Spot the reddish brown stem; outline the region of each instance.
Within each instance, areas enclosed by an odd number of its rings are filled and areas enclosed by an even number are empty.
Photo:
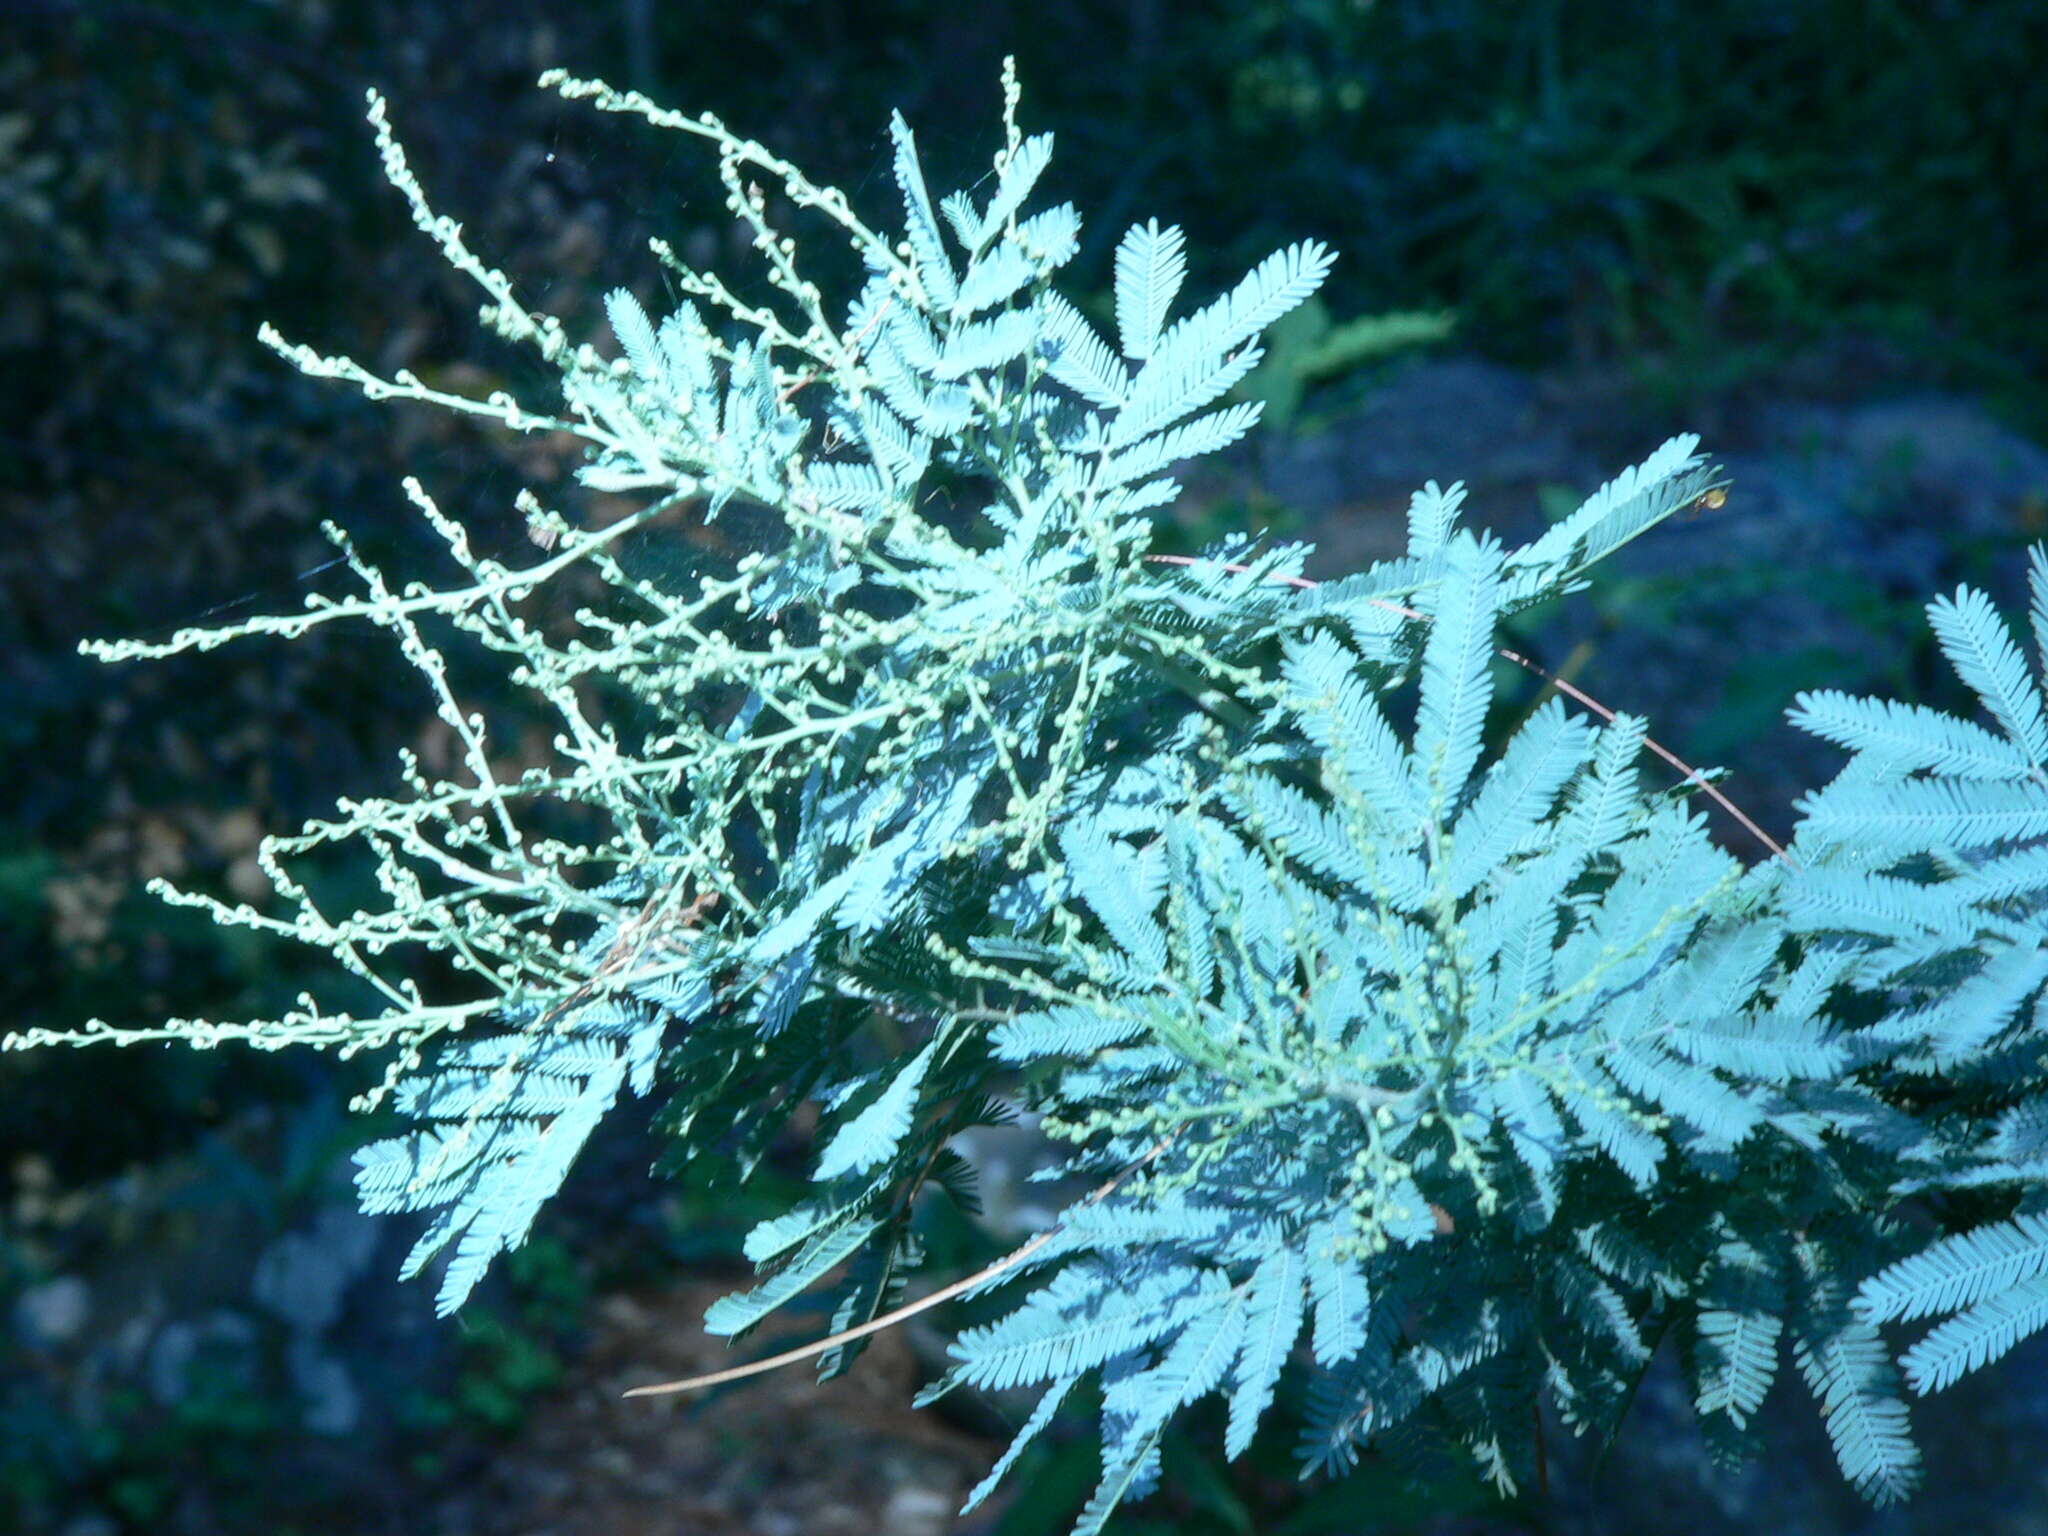
[[[1685,776],[1685,781],[1697,783],[1706,794],[1779,858],[1798,869],[1798,861],[1700,773],[1653,739],[1646,736],[1644,745]],[[1612,723],[1615,712],[1563,679],[1517,653],[1502,647],[1497,653],[1547,680],[1551,685]],[[1427,621],[1429,616],[1395,603],[1376,598],[1368,600],[1374,605],[1407,617]],[[1203,563],[1195,556],[1147,555],[1149,561],[1181,565]],[[1270,577],[1306,590],[1320,586],[1317,581],[1291,576]],[[1248,575],[1250,568],[1240,564],[1223,563],[1221,569]]]

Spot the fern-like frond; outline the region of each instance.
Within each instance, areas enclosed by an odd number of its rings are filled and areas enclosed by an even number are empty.
[[[1458,797],[1477,760],[1487,708],[1492,699],[1491,669],[1501,553],[1499,546],[1462,535],[1450,545],[1449,561],[1423,660],[1421,695],[1415,734],[1414,760],[1439,814]]]
[[[1255,367],[1262,353],[1248,343],[1274,321],[1311,295],[1325,278],[1335,257],[1325,246],[1305,241],[1267,257],[1226,296],[1173,324],[1155,344],[1110,430],[1109,447],[1132,444],[1218,397]]]
[[[1964,585],[1953,597],[1936,599],[1926,611],[1942,649],[1963,682],[1974,689],[2015,746],[2025,754],[2028,764],[2037,767],[2048,761],[2048,724],[2044,724],[2040,694],[2010,633],[1987,596]]]
[[[2026,772],[2031,764],[2012,741],[1927,707],[1851,696],[1837,690],[1814,690],[1796,694],[1788,720],[1800,728],[1867,756],[1885,768],[1902,774],[1923,768],[1970,778],[2006,779]]]
[[[1997,1292],[1932,1329],[1909,1349],[1901,1359],[1909,1384],[1922,1395],[1944,1389],[1966,1374],[2004,1356],[2020,1342],[2048,1328],[2048,1278],[2036,1277]]]
[[[1818,1404],[1843,1475],[1872,1503],[1882,1507],[1904,1500],[1920,1482],[1921,1458],[1911,1439],[1907,1408],[1895,1393],[1896,1371],[1875,1329],[1846,1315],[1807,1315],[1794,1318],[1793,1356]]]
[[[1477,795],[1453,825],[1454,847],[1446,875],[1453,895],[1464,898],[1530,840],[1559,793],[1587,759],[1591,734],[1582,718],[1567,715],[1559,701],[1551,700],[1538,710],[1510,742],[1501,760],[1490,769]]]
[[[918,273],[936,306],[951,307],[957,296],[956,280],[945,252],[915,148],[914,135],[900,112],[891,114],[891,132],[895,147],[893,169],[905,207],[906,237],[915,254]]]
[[[1072,303],[1056,293],[1047,293],[1041,300],[1041,350],[1052,378],[1097,406],[1113,408],[1122,406],[1131,387],[1130,371]]]
[[[1155,220],[1130,227],[1117,249],[1114,266],[1117,322],[1124,357],[1141,362],[1150,357],[1185,275],[1184,239],[1177,226],[1161,230]]]
[[[1137,1280],[1116,1284],[1116,1272],[1086,1258],[1058,1275],[1019,1309],[998,1322],[963,1332],[951,1348],[963,1382],[993,1390],[1053,1380],[1099,1368],[1109,1361],[1177,1331],[1190,1318],[1214,1305],[1222,1279],[1216,1272],[1177,1264],[1153,1265]]]
[[[635,1091],[645,1092],[668,1017],[624,999],[600,997],[584,1002],[556,1028],[542,1027],[449,1048],[435,1065],[400,1083],[394,1098],[406,1112],[429,1122],[423,1129],[367,1146],[356,1154],[358,1194],[366,1213],[443,1209],[404,1261],[403,1274],[416,1274],[451,1242],[455,1247],[436,1297],[437,1312],[444,1316],[461,1306],[496,1255],[522,1245],[542,1205],[556,1193],[589,1136],[630,1078]]]
[[[1455,482],[1447,489],[1441,488],[1434,479],[1412,494],[1407,516],[1407,526],[1410,556],[1420,560],[1432,559],[1443,553],[1464,501],[1467,490],[1462,482]]]
[[[748,1292],[719,1298],[706,1312],[704,1325],[707,1333],[733,1337],[753,1327],[859,1251],[884,1225],[879,1217],[857,1214],[857,1208],[840,1208],[829,1222],[798,1246],[786,1263],[767,1281]]]
[[[1509,573],[1552,570],[1566,577],[1602,558],[1715,487],[1716,475],[1697,454],[1699,438],[1683,433],[1662,445],[1647,459],[1601,487],[1579,509],[1553,525],[1532,544],[1512,555],[1508,562]]]
[[[1014,153],[1008,156],[999,171],[997,188],[970,233],[962,232],[963,242],[977,255],[1000,231],[1002,226],[1021,208],[1049,164],[1054,143],[1054,134],[1042,133],[1024,138]]]
[[[920,1087],[941,1043],[935,1038],[896,1071],[880,1094],[857,1115],[840,1128],[820,1156],[814,1178],[821,1181],[833,1179],[847,1172],[865,1172],[894,1155],[909,1131]]]
[[[1864,1282],[1857,1296],[1858,1312],[1872,1322],[1907,1320],[1960,1310],[2048,1274],[2048,1215],[2022,1215],[2004,1223],[1978,1228],[1942,1239],[1917,1254],[1894,1263]]]
[[[1164,889],[1164,854],[1147,860],[1122,852],[1122,846],[1105,835],[1094,821],[1081,821],[1061,832],[1061,845],[1075,880],[1077,891],[1118,942],[1149,975],[1165,970],[1168,956],[1167,938],[1151,912]]]
[[[1251,1278],[1245,1304],[1242,1352],[1235,1367],[1235,1387],[1230,1400],[1225,1454],[1234,1459],[1248,1448],[1258,1425],[1271,1402],[1278,1379],[1303,1324],[1305,1299],[1304,1265],[1294,1244],[1281,1244],[1264,1258]]]
[[[1944,777],[1874,785],[1845,776],[1801,801],[1801,837],[1855,847],[1867,856],[1887,863],[1925,850],[1984,851],[2048,836],[2048,785],[2029,780],[1999,781]]]
[[[994,1491],[1022,1454],[1044,1430],[1081,1377],[1077,1374],[1060,1378],[1042,1393],[1031,1413],[1013,1436],[1011,1442],[986,1475],[968,1494],[958,1513],[964,1516],[972,1512]]]
[[[1314,1310],[1313,1351],[1317,1362],[1329,1367],[1354,1356],[1365,1345],[1372,1308],[1368,1278],[1358,1261],[1340,1248],[1342,1229],[1333,1224],[1311,1230],[1305,1242],[1308,1286]]]

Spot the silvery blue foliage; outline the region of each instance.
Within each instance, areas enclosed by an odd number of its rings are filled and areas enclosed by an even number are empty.
[[[570,339],[431,211],[374,101],[386,169],[448,258],[486,291],[486,322],[560,369],[561,411],[463,398],[272,340],[308,371],[588,443],[582,486],[646,504],[597,528],[524,500],[543,557],[517,569],[479,556],[421,486],[407,488],[466,573],[453,587],[392,586],[333,529],[365,596],[99,655],[156,656],[356,617],[393,633],[462,750],[461,773],[437,780],[408,758],[405,796],[358,801],[264,848],[272,911],[169,892],[219,917],[321,946],[389,1003],[372,1019],[305,1003],[280,1020],[15,1039],[244,1039],[396,1052],[381,1091],[417,1127],[358,1154],[363,1208],[430,1216],[407,1272],[440,1257],[444,1313],[527,1231],[620,1094],[668,1093],[665,1130],[684,1154],[748,1174],[800,1107],[820,1114],[812,1194],[747,1237],[761,1281],[710,1309],[710,1330],[737,1337],[819,1285],[835,1291],[834,1331],[884,1315],[923,1256],[911,1217],[929,1189],[973,1212],[971,1171],[949,1143],[1020,1095],[1104,1184],[979,1290],[1013,1296],[1007,1314],[959,1334],[941,1392],[1036,1387],[1043,1395],[971,1507],[1086,1382],[1099,1414],[1104,1473],[1078,1531],[1158,1482],[1163,1434],[1187,1406],[1222,1397],[1229,1455],[1247,1450],[1290,1372],[1307,1383],[1303,1468],[1342,1471],[1368,1443],[1410,1450],[1423,1410],[1505,1491],[1533,1475],[1529,1403],[1543,1396],[1576,1432],[1610,1436],[1661,1339],[1683,1347],[1705,1433],[1730,1456],[1789,1352],[1856,1487],[1881,1503],[1910,1493],[1920,1471],[1883,1322],[1943,1319],[1902,1357],[1906,1385],[1936,1391],[2048,1323],[2046,983],[2048,553],[2032,557],[2033,665],[1985,598],[1967,588],[1929,608],[1940,645],[1991,724],[1825,691],[1800,696],[1793,720],[1851,752],[1781,855],[1747,866],[1712,843],[1688,796],[1638,781],[1646,722],[1542,702],[1500,738],[1494,668],[1502,619],[1582,585],[1594,562],[1720,486],[1691,437],[1675,439],[1522,548],[1460,526],[1461,488],[1417,491],[1404,556],[1308,590],[1302,548],[1228,539],[1187,564],[1147,558],[1176,463],[1236,441],[1259,413],[1226,397],[1259,361],[1262,330],[1317,289],[1334,258],[1312,241],[1274,253],[1220,298],[1186,302],[1183,235],[1148,221],[1116,247],[1111,338],[1051,285],[1079,246],[1072,207],[1026,212],[1052,144],[1017,132],[1012,79],[988,198],[930,195],[908,125],[893,122],[900,244],[757,144],[595,83],[550,77],[561,92],[707,139],[780,295],[757,309],[656,246],[686,297],[658,318],[622,289],[606,305],[617,357]],[[457,637],[497,655],[561,724],[550,765],[516,771],[452,692],[440,647]],[[763,545],[665,584],[626,571],[620,540],[740,501],[771,516]],[[748,176],[842,229],[869,275],[835,320]],[[289,862],[334,846],[368,853],[384,899],[343,916],[321,911]],[[2003,1196],[2005,1217],[1925,1242],[1900,1213],[1910,1197],[1960,1189]],[[429,1006],[389,952],[428,950],[471,978],[470,1001]],[[619,601],[565,617],[538,600],[573,570],[601,578]],[[938,474],[979,488],[967,534],[935,513]],[[534,811],[567,805],[611,830],[583,842],[540,831]]]

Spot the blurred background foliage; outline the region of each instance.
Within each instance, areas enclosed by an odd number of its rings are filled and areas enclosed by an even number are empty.
[[[141,890],[153,874],[245,900],[263,895],[255,841],[329,808],[336,793],[393,785],[399,745],[434,761],[450,748],[403,664],[338,632],[113,670],[75,655],[81,637],[152,634],[339,589],[319,520],[337,518],[388,568],[432,569],[433,547],[396,487],[414,472],[497,553],[520,547],[514,489],[562,487],[572,452],[299,378],[255,341],[256,326],[473,393],[546,386],[529,359],[478,335],[474,293],[444,269],[377,172],[361,92],[379,87],[430,195],[574,335],[600,335],[602,291],[621,282],[661,300],[647,236],[663,235],[692,263],[746,275],[746,251],[697,144],[560,102],[531,83],[553,64],[721,116],[891,221],[887,114],[906,114],[939,189],[977,182],[995,145],[1000,58],[1018,55],[1025,128],[1059,136],[1046,192],[1083,210],[1083,250],[1068,272],[1102,310],[1113,243],[1132,220],[1154,215],[1187,228],[1191,294],[1212,291],[1288,240],[1316,236],[1342,252],[1334,278],[1255,382],[1278,416],[1312,430],[1312,403],[1385,349],[1455,333],[1460,347],[1514,366],[1614,371],[1682,416],[1819,350],[1855,358],[1871,388],[1894,376],[1970,390],[2037,439],[2048,432],[2048,309],[2039,287],[2048,234],[2048,9],[2032,0],[1647,0],[1629,7],[1473,0],[867,0],[755,0],[741,7],[545,0],[13,0],[0,35],[0,875],[0,1013],[11,1027],[274,1011],[318,976],[282,948],[161,906]],[[359,1074],[320,1059],[151,1049],[0,1058],[0,1171],[12,1209],[220,1139],[252,1107],[339,1098]],[[495,1364],[419,1422],[462,1411],[499,1429],[548,1363],[498,1332],[481,1349]],[[194,1444],[157,1428],[80,1461],[131,1478]],[[72,1256],[0,1225],[0,1288],[23,1285]],[[199,1439],[248,1428],[232,1393],[204,1407]],[[853,272],[821,248],[811,274],[829,285]],[[160,1515],[147,1492],[127,1495],[135,1521]]]

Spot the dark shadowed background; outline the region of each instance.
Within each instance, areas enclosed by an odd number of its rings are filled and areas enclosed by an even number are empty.
[[[535,304],[607,347],[601,295],[616,284],[667,303],[648,236],[731,278],[752,276],[704,147],[533,88],[555,64],[725,118],[895,228],[887,113],[910,119],[936,193],[979,180],[998,142],[1000,60],[1017,55],[1024,127],[1059,141],[1041,196],[1077,204],[1085,224],[1068,291],[1100,304],[1123,228],[1152,215],[1187,229],[1194,299],[1303,236],[1342,252],[1320,316],[1265,376],[1271,432],[1192,480],[1164,546],[1247,525],[1317,541],[1320,576],[1396,551],[1406,494],[1427,477],[1472,483],[1472,520],[1524,538],[1675,430],[1700,430],[1734,477],[1727,507],[1643,540],[1590,592],[1517,639],[1692,761],[1730,765],[1729,791],[1777,835],[1836,759],[1779,724],[1797,687],[1840,686],[1957,706],[1919,606],[1968,579],[2014,606],[2024,544],[2048,530],[2048,69],[2048,8],[2031,0],[1833,0],[1574,6],[1559,0],[1041,0],[1020,4],[491,0],[14,0],[0,8],[0,1006],[4,1028],[271,1014],[327,975],[281,947],[154,901],[147,878],[260,901],[256,840],[395,780],[399,746],[432,761],[450,745],[399,657],[337,628],[153,664],[99,665],[77,643],[286,608],[340,587],[319,523],[334,518],[388,571],[430,568],[434,544],[397,487],[412,472],[495,553],[523,548],[515,489],[569,492],[565,450],[301,378],[255,341],[257,326],[470,394],[543,385],[534,361],[477,332],[475,291],[446,269],[379,174],[362,95],[378,86],[428,193]],[[617,1387],[718,1359],[695,1320],[734,1269],[752,1205],[649,1178],[638,1110],[605,1131],[533,1242],[456,1322],[434,1322],[427,1288],[391,1279],[411,1232],[354,1215],[345,1155],[367,1132],[340,1109],[375,1064],[154,1047],[0,1057],[0,1529],[96,1536],[150,1533],[941,1532],[1002,1441],[1003,1403],[912,1416],[904,1406],[939,1337],[912,1331],[822,1393],[802,1374],[698,1404],[618,1404]],[[1167,1492],[1127,1514],[1125,1530],[1288,1533],[1420,1529],[1366,1473],[1340,1491],[1296,1486],[1280,1433],[1221,1474],[1201,1416],[1169,1451]],[[1845,1493],[1796,1477],[1686,1486],[1700,1529],[1916,1530],[1974,1520],[1967,1487],[2021,1509],[1997,1436],[2023,1449],[2048,1421],[1956,1391],[1949,1482],[1933,1502],[1873,1524]],[[1093,1479],[1085,1429],[1051,1445],[968,1530],[1059,1532]],[[1431,1530],[1628,1530],[1636,1503],[1563,1463],[1556,1494]],[[1450,335],[1353,368],[1314,364],[1315,326],[1391,311],[1449,313]],[[810,270],[844,301],[851,266],[821,246]],[[989,1239],[937,1232],[941,1260],[979,1262]],[[801,1179],[801,1146],[769,1177]]]

